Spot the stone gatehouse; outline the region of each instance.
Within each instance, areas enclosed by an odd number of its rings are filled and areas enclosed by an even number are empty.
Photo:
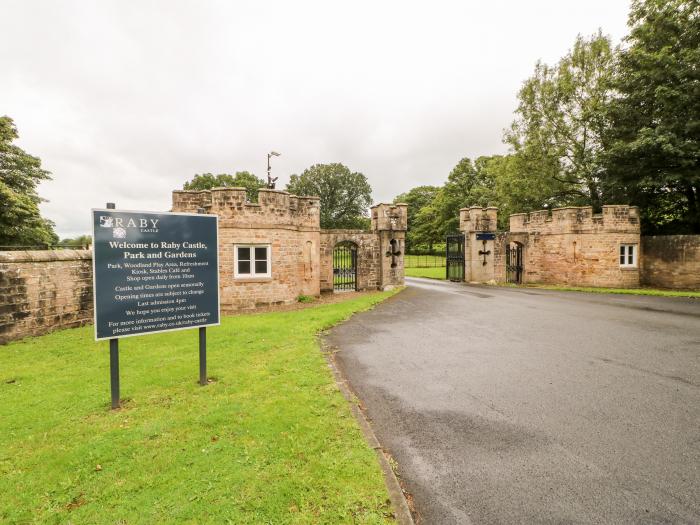
[[[632,205],[603,206],[602,213],[596,215],[591,207],[570,207],[511,215],[509,232],[497,232],[497,208],[466,207],[460,210],[460,230],[465,234],[465,280],[473,282],[501,282],[555,284],[608,287],[638,287],[640,283],[640,226],[638,209]]]
[[[346,290],[380,290],[404,284],[403,250],[407,223],[407,204],[377,204],[371,208],[371,227],[369,231],[343,230],[320,230],[320,203],[318,198],[295,196],[283,191],[261,189],[257,203],[247,202],[244,188],[218,188],[204,191],[174,191],[172,195],[172,211],[216,214],[219,218],[220,309],[224,315],[263,306],[293,303],[301,296],[319,296],[322,291],[333,291],[341,275]],[[91,250],[65,250],[61,251],[24,251],[0,252],[0,344],[29,335],[39,335],[55,329],[79,326],[92,322],[93,312]],[[345,267],[337,268],[341,260],[336,254],[340,246],[349,256]]]

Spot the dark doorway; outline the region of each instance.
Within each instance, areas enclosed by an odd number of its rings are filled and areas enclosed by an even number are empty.
[[[523,264],[523,245],[517,242],[513,242],[506,246],[506,283],[522,284]]]
[[[465,275],[465,239],[464,234],[455,234],[447,235],[446,240],[446,278],[451,281],[458,282],[464,281]]]
[[[334,291],[353,291],[357,290],[357,260],[358,258],[357,245],[348,241],[337,243],[333,251],[333,285]]]

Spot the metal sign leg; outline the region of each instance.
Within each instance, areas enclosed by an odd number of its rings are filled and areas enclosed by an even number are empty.
[[[199,382],[201,386],[207,385],[207,375],[206,352],[206,327],[200,327],[199,330]]]
[[[110,375],[111,397],[111,408],[114,409],[120,408],[120,387],[119,364],[119,342],[118,338],[109,339],[110,347]]]

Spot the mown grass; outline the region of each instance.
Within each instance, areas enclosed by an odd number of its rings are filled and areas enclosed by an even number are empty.
[[[190,330],[123,339],[120,344],[123,410],[109,411],[109,356],[107,342],[94,343],[91,327],[63,331],[0,346],[0,523],[151,523],[274,523],[385,523],[394,520],[375,453],[368,447],[319,350],[316,333],[386,298],[392,292],[367,295],[339,303],[295,311],[224,318],[221,326],[208,329],[208,363],[213,382],[205,387],[198,386],[197,330]]]
[[[421,277],[428,278],[446,280],[446,267],[436,267],[434,268],[405,268],[405,275],[411,277]]]
[[[528,284],[524,287],[564,291],[569,291],[608,294],[640,295],[649,296],[676,297],[691,297],[700,298],[700,291],[690,291],[668,290],[645,288],[616,288],[594,287],[562,286],[564,285],[548,285]]]
[[[406,254],[404,257],[404,264],[405,268],[425,268],[440,267],[444,268],[446,265],[446,257],[443,255],[422,255]]]

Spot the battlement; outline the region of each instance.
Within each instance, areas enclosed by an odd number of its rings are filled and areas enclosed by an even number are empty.
[[[557,208],[550,210],[541,210],[528,213],[513,214],[509,217],[511,233],[530,233],[553,234],[580,233],[639,233],[640,229],[639,211],[636,206],[620,205],[604,205],[602,213],[594,214],[591,206]]]
[[[386,230],[401,231],[407,230],[407,215],[408,205],[403,203],[394,204],[384,203],[378,203],[370,208],[371,212],[371,227],[372,231]]]
[[[172,194],[172,212],[182,212],[197,213],[199,208],[203,208],[207,214],[219,215],[221,227],[291,226],[308,228],[318,230],[320,226],[320,203],[318,197],[300,197],[281,190],[260,189],[258,193],[258,203],[252,203],[247,201],[245,188],[214,188],[210,190],[175,190]]]
[[[497,218],[498,208],[494,207],[488,207],[484,208],[477,206],[472,206],[460,209],[459,220],[459,229],[463,232],[488,231],[496,231],[497,227]]]

